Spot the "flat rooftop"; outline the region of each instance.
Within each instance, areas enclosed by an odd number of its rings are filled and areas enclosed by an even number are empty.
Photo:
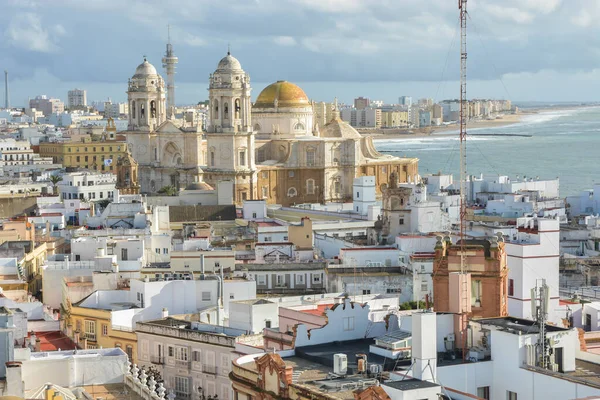
[[[501,317],[497,318],[489,318],[475,319],[474,321],[483,325],[494,326],[498,328],[501,328],[513,333],[537,334],[539,333],[539,329],[535,321],[512,317]],[[564,332],[570,330],[568,329],[546,324],[546,332]]]
[[[427,381],[418,380],[418,379],[411,378],[409,379],[405,379],[397,381],[386,382],[382,383],[383,386],[387,386],[391,388],[403,391],[407,391],[420,389],[427,388],[439,387],[440,385]]]

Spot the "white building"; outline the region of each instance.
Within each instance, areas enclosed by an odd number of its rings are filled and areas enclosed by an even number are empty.
[[[518,175],[513,181],[509,176],[493,175],[487,175],[481,174],[479,177],[471,176],[467,185],[468,201],[485,205],[489,198],[497,194],[513,194],[527,192],[531,193],[540,201],[559,198],[559,179],[545,180],[540,180],[539,177],[529,177],[523,176],[522,180]]]
[[[579,195],[572,196],[568,196],[566,200],[568,205],[568,212],[570,217],[578,216],[584,214],[596,214],[600,213],[600,184],[595,184],[591,190],[582,191]]]
[[[560,257],[559,246],[559,224],[556,220],[536,218],[517,218],[517,233],[506,241],[505,249],[507,256],[507,263],[509,272],[508,281],[508,311],[511,316],[528,319],[534,319],[531,313],[531,289],[541,285],[541,278],[545,280],[550,289],[550,300],[548,308],[548,320],[561,326],[563,314],[559,314],[559,261]]]
[[[87,91],[82,89],[73,89],[68,91],[68,108],[83,107],[87,106]]]
[[[110,101],[104,103],[104,118],[108,119],[109,118],[117,119],[119,117],[127,115],[129,111],[128,103],[113,103]]]
[[[34,166],[53,165],[52,157],[42,157],[37,153],[34,152],[29,141],[25,140],[18,140],[10,138],[11,139],[0,139],[0,165],[5,173],[16,169],[12,166]]]
[[[117,196],[117,190],[115,187],[117,179],[115,174],[107,173],[103,173],[87,171],[73,172],[61,174],[63,179],[58,185],[63,200],[76,199],[91,201],[97,201],[105,199],[112,200]]]
[[[432,277],[435,254],[436,237],[432,235],[401,235],[396,237],[396,247],[399,249],[400,265],[413,273],[413,291],[414,301],[425,301],[428,294],[430,300],[433,300],[433,282]]]
[[[199,395],[212,396],[224,400],[233,400],[233,394],[229,377],[233,360],[240,356],[236,351],[236,343],[244,340],[247,331],[233,328],[196,322],[184,321],[172,318],[165,318],[136,324],[136,330],[138,349],[137,353],[140,365],[156,367],[164,380],[166,388],[174,391],[177,398],[186,398]]]
[[[353,211],[360,215],[368,215],[370,214],[376,217],[380,211],[380,207],[377,207],[375,181],[375,177],[371,176],[361,176],[363,177],[354,178],[353,187]],[[368,219],[372,220],[375,218],[370,218]]]
[[[41,95],[29,100],[29,109],[35,109],[42,112],[44,116],[47,116],[54,113],[62,113],[64,110],[64,104],[61,100],[53,98],[49,98],[45,95]]]
[[[341,109],[341,119],[349,124],[354,127],[358,127],[373,128],[381,126],[381,109],[371,108],[357,109],[353,108]]]

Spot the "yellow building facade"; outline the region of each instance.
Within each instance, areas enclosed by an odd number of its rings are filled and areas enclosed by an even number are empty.
[[[119,327],[111,325],[111,310],[97,309],[76,306],[67,301],[67,309],[65,313],[65,318],[63,322],[67,334],[77,343],[81,346],[89,349],[104,348],[120,348],[129,356],[131,363],[137,363],[137,337],[133,330],[123,327]]]
[[[59,163],[66,167],[73,167],[84,168],[97,171],[116,173],[118,158],[127,156],[127,143],[118,141],[92,141],[85,137],[85,140],[80,142],[48,143],[40,143],[40,155],[47,157],[52,157],[54,163]],[[105,163],[105,160],[113,160],[109,163]]]
[[[404,111],[382,111],[381,116],[381,127],[383,128],[404,127],[408,127],[408,112]]]

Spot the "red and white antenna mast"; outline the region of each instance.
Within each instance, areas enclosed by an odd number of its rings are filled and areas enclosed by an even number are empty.
[[[461,42],[460,49],[460,104],[459,113],[460,135],[460,289],[461,308],[460,311],[460,325],[461,342],[463,349],[463,359],[465,359],[467,351],[467,333],[468,315],[470,300],[468,297],[468,288],[469,280],[465,269],[466,263],[466,245],[465,241],[466,225],[466,187],[467,175],[466,152],[466,142],[467,128],[466,124],[468,115],[468,104],[466,95],[467,71],[467,49],[466,45],[467,33],[467,0],[459,0],[458,4],[460,15]]]
[[[460,90],[460,104],[459,113],[460,135],[460,227],[461,273],[464,273],[465,256],[464,251],[465,242],[464,244],[466,225],[466,181],[467,175],[466,152],[466,144],[467,128],[466,124],[468,113],[468,105],[466,96],[467,52],[466,44],[467,32],[466,28],[467,22],[467,0],[459,0],[460,20],[461,29]]]

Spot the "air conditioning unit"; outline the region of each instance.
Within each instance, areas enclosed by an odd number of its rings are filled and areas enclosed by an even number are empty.
[[[379,374],[382,370],[382,369],[381,365],[377,364],[371,364],[369,367],[369,372],[374,375],[375,375]]]
[[[334,354],[334,360],[333,364],[334,373],[338,375],[345,375],[347,372],[347,355],[345,354]]]
[[[449,341],[455,341],[455,334],[453,333],[451,333],[447,335],[446,339]]]

